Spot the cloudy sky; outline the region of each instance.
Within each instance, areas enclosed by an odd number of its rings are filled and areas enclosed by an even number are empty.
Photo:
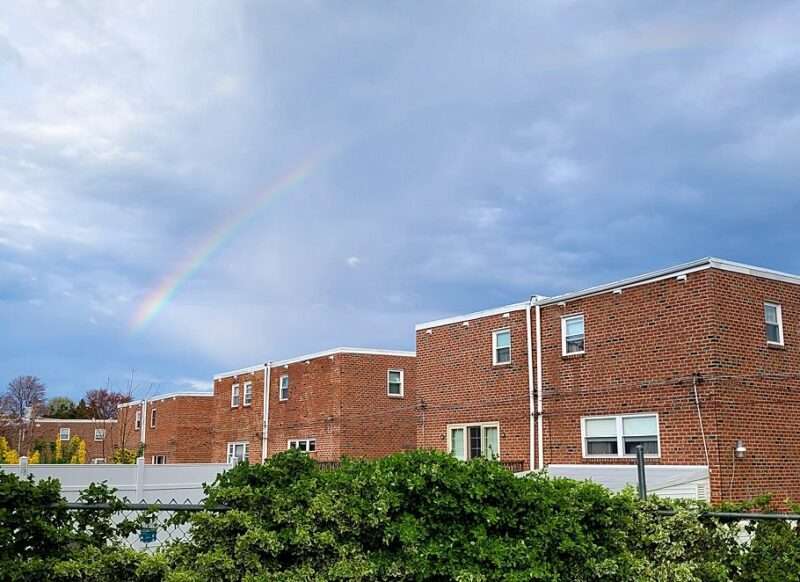
[[[20,374],[39,375],[53,394],[77,395],[108,382],[121,389],[132,372],[141,394],[205,388],[214,372],[341,345],[413,349],[416,322],[575,289],[709,255],[800,273],[800,43],[800,4],[793,2],[424,2],[5,2],[0,7],[0,385]]]

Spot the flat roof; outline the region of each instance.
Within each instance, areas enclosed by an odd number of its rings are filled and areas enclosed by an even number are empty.
[[[676,265],[655,271],[591,287],[550,297],[533,296],[529,301],[441,319],[416,325],[414,330],[418,331],[444,325],[462,322],[511,311],[525,309],[529,306],[547,306],[588,296],[637,286],[712,268],[793,284],[800,284],[800,276],[779,271],[713,257],[707,257],[693,261]]]
[[[303,361],[340,354],[351,354],[374,355],[406,357],[416,357],[416,351],[393,350],[383,349],[344,347],[338,347],[331,349],[302,355],[286,359],[248,367],[221,373],[214,375],[214,380],[252,373],[263,369],[268,364],[273,368]]]
[[[71,423],[89,423],[93,424],[104,423],[116,423],[118,419],[72,419],[52,418],[48,418],[40,417],[33,420],[34,423],[56,423],[60,424]]]
[[[173,392],[165,394],[153,396],[153,397],[131,401],[119,404],[117,408],[121,408],[138,405],[145,401],[150,402],[179,397],[213,397],[213,392]]]

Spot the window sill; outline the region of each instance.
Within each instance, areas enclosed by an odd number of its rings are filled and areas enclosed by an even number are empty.
[[[400,394],[388,394],[386,395],[390,398],[399,399],[403,399],[404,397],[404,395]]]
[[[585,356],[586,355],[586,351],[580,351],[582,352],[562,353],[562,359],[567,359]]]
[[[786,348],[785,344],[781,343],[767,342],[767,348],[770,349],[781,350],[785,350]]]
[[[493,367],[495,368],[499,368],[511,366],[512,364],[512,362],[508,361],[510,362],[497,363],[493,363]]]
[[[243,407],[250,407],[253,405],[251,404],[244,404]]]

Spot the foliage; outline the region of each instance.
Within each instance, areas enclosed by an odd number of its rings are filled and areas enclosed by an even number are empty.
[[[9,382],[7,389],[0,399],[0,412],[17,421],[37,416],[44,406],[45,398],[45,386],[36,376],[20,376]]]
[[[86,462],[87,454],[87,449],[85,441],[76,435],[71,437],[70,440],[65,442],[57,435],[53,442],[45,441],[37,441],[33,446],[34,453],[39,455],[40,462],[51,464],[82,464]]]
[[[41,461],[40,455],[39,451],[34,451],[34,453],[29,457],[28,462],[30,464],[39,464]]]
[[[129,394],[118,392],[104,388],[87,391],[85,399],[91,417],[98,419],[111,419],[116,418],[119,405],[129,401],[133,398]]]
[[[68,397],[59,396],[48,399],[47,406],[47,416],[53,418],[69,419],[74,418],[75,408],[75,403]]]
[[[19,463],[19,455],[17,451],[11,448],[6,438],[1,436],[0,437],[0,463],[11,464],[15,464]]]
[[[725,523],[702,515],[710,508],[702,503],[659,500],[637,501],[631,491],[613,495],[600,486],[533,474],[519,479],[493,461],[460,462],[445,454],[426,452],[400,454],[377,461],[347,461],[336,471],[324,472],[304,454],[291,450],[260,465],[239,464],[206,488],[208,506],[228,505],[229,512],[202,512],[178,519],[188,520],[192,536],[151,554],[137,553],[120,542],[143,521],[114,523],[112,509],[67,512],[59,500],[57,484],[51,481],[31,482],[0,474],[0,571],[11,580],[128,580],[150,582],[306,580],[417,581],[543,581],[768,582],[800,579],[800,534],[782,522]],[[82,498],[90,502],[116,501],[104,485],[87,488]],[[659,515],[659,509],[674,509],[674,515]]]
[[[124,448],[118,448],[113,451],[111,462],[117,464],[135,464],[138,457],[143,456],[144,452],[144,446],[140,443],[136,450]]]

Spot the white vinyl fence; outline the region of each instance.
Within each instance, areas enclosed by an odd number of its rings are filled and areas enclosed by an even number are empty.
[[[130,502],[160,503],[169,503],[174,500],[179,503],[199,503],[204,499],[203,484],[213,482],[219,474],[232,467],[227,464],[167,464],[159,465],[145,464],[143,458],[137,459],[137,464],[29,464],[24,456],[19,464],[4,464],[0,466],[3,471],[23,476],[32,475],[34,479],[55,478],[61,482],[62,495],[68,501],[75,501],[82,490],[92,483],[106,482],[109,486],[115,488],[119,498],[127,498]]]

